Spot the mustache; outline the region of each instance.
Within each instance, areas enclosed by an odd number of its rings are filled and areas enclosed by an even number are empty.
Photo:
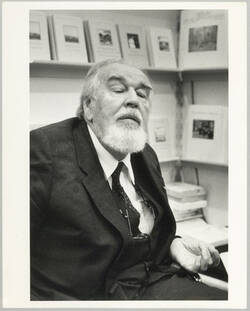
[[[117,116],[117,120],[130,119],[131,119],[135,121],[140,125],[141,124],[143,120],[141,114],[140,115],[139,111],[125,111],[127,112],[121,113]]]

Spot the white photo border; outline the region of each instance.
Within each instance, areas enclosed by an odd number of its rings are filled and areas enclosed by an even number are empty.
[[[247,215],[247,85],[246,79],[247,71],[246,58],[247,54],[246,27],[246,3],[242,2],[121,2],[24,2],[4,2],[2,8],[2,104],[2,224],[3,302],[3,307],[36,308],[132,308],[227,308],[245,308],[247,300],[246,286],[247,282],[246,266],[247,252],[246,227]],[[116,302],[112,301],[29,301],[29,294],[29,44],[28,40],[29,26],[29,10],[54,9],[58,10],[73,9],[92,9],[95,8],[108,10],[121,9],[131,10],[135,9],[152,10],[156,8],[163,10],[178,9],[228,9],[229,29],[229,190],[229,236],[230,246],[229,269],[230,276],[228,301],[149,301],[145,302],[133,301]]]

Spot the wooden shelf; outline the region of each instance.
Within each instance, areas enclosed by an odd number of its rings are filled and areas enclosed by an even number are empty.
[[[227,168],[228,166],[228,164],[226,163],[217,162],[209,161],[204,161],[195,159],[181,158],[180,161],[183,162],[188,162],[202,164],[207,165],[218,166]]]
[[[48,61],[39,60],[30,62],[30,75],[33,77],[44,77],[48,76],[49,77],[53,76],[57,77],[61,74],[64,78],[70,75],[70,77],[78,77],[80,73],[82,78],[82,72],[89,70],[88,69],[96,63],[82,63],[66,62],[54,60]],[[168,68],[162,68],[144,67],[140,67],[140,69],[145,71],[149,73],[176,74],[180,71],[178,69]]]
[[[181,159],[178,157],[174,157],[164,160],[159,160],[160,163],[165,163],[178,161]]]
[[[226,73],[228,72],[228,68],[222,67],[215,67],[211,68],[195,68],[197,69],[191,68],[179,69],[180,72],[185,73],[198,73],[200,72],[205,73],[209,72],[208,73],[212,72],[211,73],[221,72],[222,73]]]
[[[64,74],[66,77],[69,71],[71,75],[74,71],[76,76],[78,74],[88,70],[95,63],[90,63],[68,62],[53,60],[48,61],[40,60],[34,61],[30,62],[30,73],[32,77],[39,76],[44,76],[48,75],[49,76],[53,75],[58,76],[58,74]],[[224,68],[216,67],[218,68],[204,69],[200,68],[196,69],[185,69],[181,70],[177,68],[175,69],[171,68],[149,67],[141,67],[141,69],[150,73],[161,73],[185,75],[188,74],[205,74],[203,73],[210,74],[223,74],[228,73],[228,69]]]

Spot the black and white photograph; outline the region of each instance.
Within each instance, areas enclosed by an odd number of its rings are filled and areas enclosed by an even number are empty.
[[[189,52],[206,51],[212,51],[217,50],[217,33],[218,27],[217,25],[214,25],[210,26],[205,26],[197,28],[190,28],[189,31]]]
[[[155,141],[158,142],[165,142],[166,140],[166,135],[165,128],[163,127],[156,127],[154,130]]]
[[[41,23],[37,22],[30,21],[30,27],[29,36],[30,40],[41,40],[41,31],[40,24]]]
[[[214,137],[215,122],[212,120],[193,120],[193,135],[192,133],[193,138],[209,139],[213,139]]]
[[[63,30],[65,42],[70,43],[77,43],[75,44],[79,43],[79,36],[77,27],[72,26],[68,25],[63,25]]]
[[[103,29],[99,29],[98,32],[100,46],[101,45],[109,46],[113,44],[112,41],[111,31],[109,30]]]
[[[208,4],[205,11],[201,6],[147,2],[126,6],[120,2],[106,7],[103,2],[93,4],[61,2],[57,5],[38,1],[34,7],[32,3],[16,4],[17,22],[21,23],[17,38],[18,47],[27,44],[26,49],[19,50],[21,67],[18,83],[8,78],[16,66],[11,54],[4,51],[6,84],[4,103],[4,158],[3,251],[3,305],[9,308],[105,308],[111,310],[115,308],[165,308],[244,308],[246,301],[246,250],[245,246],[246,214],[245,186],[246,162],[245,144],[246,124],[245,71],[246,59],[244,51],[246,37],[237,38],[228,25],[240,17],[237,26],[242,33],[247,33],[244,21],[245,5],[235,3],[237,10],[227,2],[218,8],[215,3]],[[56,58],[52,60],[30,59],[29,52],[31,41],[40,39],[41,29],[30,17],[37,15],[42,16],[48,32],[50,53],[57,55],[58,39],[69,45],[68,58]],[[184,68],[179,57],[188,50],[190,54],[222,51],[230,58],[223,68],[218,57],[218,63],[199,63],[199,67],[186,57]],[[3,26],[11,25],[8,36],[19,28],[12,25],[13,6],[6,5]],[[74,55],[74,45],[84,44],[85,61],[80,62]],[[223,42],[231,42],[228,46],[221,46],[220,24],[225,22]],[[152,45],[159,50],[161,60],[152,61]],[[240,72],[243,85],[235,87],[232,78]],[[236,39],[239,53],[236,67],[232,58]],[[96,59],[94,48],[102,49],[102,59]],[[21,16],[28,16],[29,29],[21,21]],[[116,47],[116,41],[120,57],[114,57],[112,47]],[[176,67],[166,62],[174,62],[167,55],[171,51]],[[237,178],[231,178],[237,166]],[[124,43],[130,52],[124,52]],[[10,50],[14,47],[6,40]],[[184,40],[186,50],[181,49]],[[15,93],[11,85],[16,85]]]
[[[127,37],[128,45],[130,49],[140,49],[140,46],[138,34],[128,33],[127,32]]]
[[[169,52],[170,48],[169,50],[169,45],[168,38],[160,36],[158,36],[159,48],[160,51],[164,51]]]

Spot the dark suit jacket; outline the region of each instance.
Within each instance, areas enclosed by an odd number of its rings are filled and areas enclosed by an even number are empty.
[[[75,117],[31,132],[30,144],[31,154],[31,179],[30,183],[31,195],[31,205],[30,209],[31,221],[31,300],[72,300],[105,299],[104,288],[108,281],[114,279],[119,270],[118,259],[121,254],[125,252],[128,241],[128,228],[115,205],[108,182],[104,179],[104,174],[84,120],[80,121]],[[146,145],[145,149],[140,153],[132,155],[132,165],[136,179],[150,195],[156,206],[158,215],[155,226],[159,226],[161,239],[159,239],[156,250],[154,254],[155,262],[160,263],[169,258],[169,247],[175,235],[175,222],[171,211],[169,207],[157,157],[149,145]]]

